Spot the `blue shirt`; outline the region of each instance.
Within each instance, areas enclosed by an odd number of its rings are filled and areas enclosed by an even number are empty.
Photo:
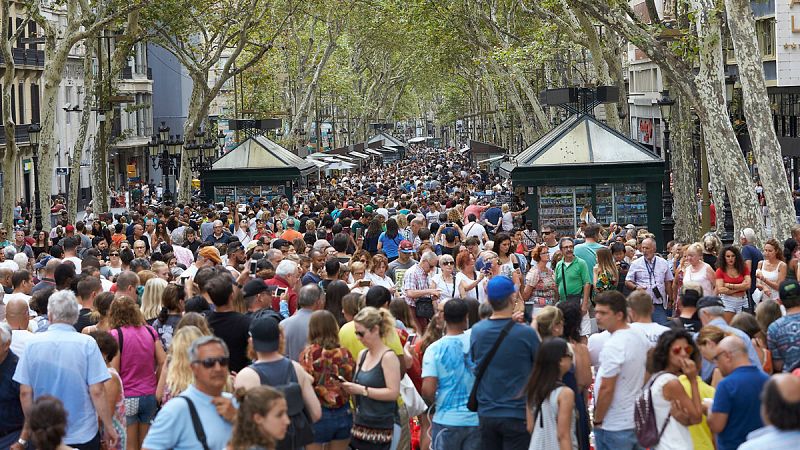
[[[721,380],[716,389],[712,408],[712,412],[729,414],[725,428],[717,436],[717,450],[736,450],[741,443],[745,441],[747,434],[763,426],[760,410],[761,403],[760,396],[763,386],[770,377],[754,366],[744,366],[736,369]]]
[[[800,430],[780,430],[772,426],[768,426],[750,433],[747,437],[749,439],[739,447],[739,450],[754,450],[777,449],[785,449],[796,448],[800,442]]]
[[[496,226],[502,218],[502,212],[500,208],[496,207],[489,207],[484,213],[484,218],[487,222],[491,224],[489,231],[494,231],[493,226]]]
[[[89,442],[98,432],[97,415],[89,393],[88,386],[107,381],[110,376],[101,353],[93,337],[77,332],[72,325],[61,323],[52,323],[46,332],[34,334],[27,342],[25,352],[20,358],[13,380],[23,385],[32,387],[34,399],[44,395],[51,395],[61,400],[69,413],[67,417],[67,431],[64,441],[68,445]]]
[[[398,248],[399,244],[403,239],[401,232],[398,232],[398,235],[393,239],[387,236],[385,232],[382,232],[379,237],[379,241],[382,245],[382,251],[386,254],[387,258],[396,258],[398,255]]]
[[[143,443],[143,448],[152,449],[195,450],[203,447],[196,436],[187,402],[178,398],[173,398],[164,405],[156,417]],[[208,447],[213,450],[225,448],[231,437],[232,425],[218,414],[216,408],[212,403],[212,397],[199,391],[194,385],[190,385],[181,395],[189,398],[194,404],[206,436]],[[230,393],[222,393],[223,397],[232,398]]]
[[[433,422],[447,426],[479,426],[478,414],[469,410],[466,407],[475,378],[473,372],[474,366],[469,355],[470,341],[468,334],[464,333],[456,336],[444,336],[429,346],[424,353],[421,377],[437,377],[436,406]]]
[[[768,347],[772,355],[773,361],[782,361],[783,365],[782,372],[788,372],[800,362],[800,313],[796,313],[787,315],[778,319],[769,326],[767,335]]]
[[[751,282],[751,293],[755,290],[756,280],[755,273],[758,267],[758,263],[764,259],[763,254],[760,250],[751,244],[748,244],[743,246],[741,250],[742,256],[745,261],[750,260],[751,262],[751,268],[750,272]]]
[[[511,329],[491,361],[480,382],[477,394],[479,416],[483,417],[525,419],[526,400],[522,393],[531,372],[540,341],[536,333],[531,327],[515,324]],[[501,332],[510,319],[487,319],[479,322],[473,327],[470,339],[471,348],[470,352],[475,365],[476,371],[484,357],[488,354]]]

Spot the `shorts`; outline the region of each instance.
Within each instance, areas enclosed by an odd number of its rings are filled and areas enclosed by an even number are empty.
[[[156,415],[157,409],[157,403],[155,395],[145,395],[143,396],[126,397],[124,401],[126,410],[125,412],[126,418],[126,423],[128,426],[139,423],[146,424],[150,424]]]
[[[741,312],[744,307],[746,307],[748,301],[747,296],[739,297],[735,297],[722,294],[720,297],[723,303],[725,313],[726,312],[730,312],[737,313]]]
[[[349,439],[353,421],[352,413],[348,405],[346,405],[340,408],[333,409],[322,407],[322,414],[320,420],[312,425],[314,432],[314,442],[321,444],[336,440],[344,440]]]
[[[582,316],[580,327],[580,336],[590,336],[592,333],[592,320],[590,319],[589,312],[588,312]]]

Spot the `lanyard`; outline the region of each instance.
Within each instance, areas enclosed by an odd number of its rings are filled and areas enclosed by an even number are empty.
[[[648,273],[649,275],[649,282],[651,288],[653,285],[653,280],[655,273],[655,269],[657,261],[655,256],[654,255],[652,266],[647,262],[646,257],[644,261]]]

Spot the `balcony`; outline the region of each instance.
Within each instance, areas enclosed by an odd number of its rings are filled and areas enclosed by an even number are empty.
[[[23,144],[27,144],[29,141],[28,128],[29,124],[21,124],[15,126],[15,140],[17,145]],[[4,126],[0,126],[0,145],[5,145],[6,141]]]
[[[120,74],[120,79],[124,79],[122,80],[129,79],[133,79],[133,72],[131,66],[127,66],[122,69],[122,70]]]
[[[31,66],[42,69],[44,68],[45,56],[43,50],[39,50],[20,48],[12,48],[12,55],[14,60],[14,64],[18,66]],[[0,65],[5,65],[5,62],[0,55]]]

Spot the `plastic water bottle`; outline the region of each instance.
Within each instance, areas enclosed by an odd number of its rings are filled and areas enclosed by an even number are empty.
[[[286,300],[282,300],[281,299],[279,309],[280,307],[280,313],[284,318],[288,318],[290,315],[289,306],[288,308],[288,303]]]

